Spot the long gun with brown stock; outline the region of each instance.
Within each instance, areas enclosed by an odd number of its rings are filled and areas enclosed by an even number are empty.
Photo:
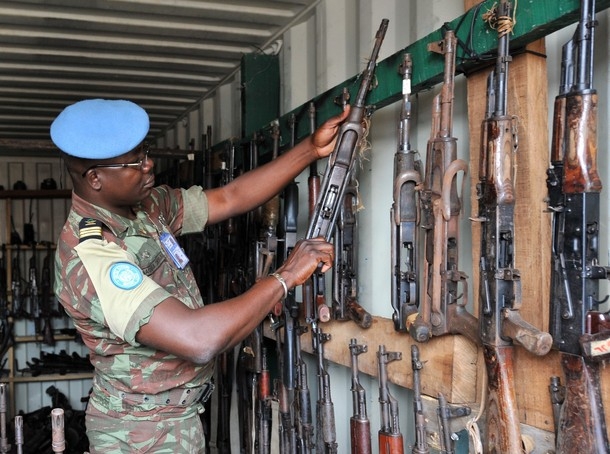
[[[307,365],[303,359],[301,353],[301,345],[300,336],[309,330],[306,325],[301,325],[297,323],[295,330],[296,334],[295,343],[296,379],[295,390],[296,398],[295,405],[296,407],[295,414],[297,434],[297,445],[299,454],[309,454],[313,452],[315,446],[314,435],[314,430],[311,403],[311,396],[308,381]]]
[[[364,134],[365,101],[368,94],[374,78],[374,72],[379,51],[387,30],[389,20],[383,19],[375,37],[375,44],[367,66],[362,75],[361,82],[356,98],[347,118],[341,126],[337,137],[335,147],[330,157],[321,186],[320,194],[317,199],[313,215],[306,235],[307,239],[322,237],[329,241],[332,237],[336,222],[352,170],[356,159],[356,151]],[[316,271],[313,276],[312,291],[314,296],[318,293],[316,287],[323,278],[322,272]],[[314,310],[310,309],[306,313],[313,314]],[[308,322],[318,322],[317,318]]]
[[[324,343],[331,339],[331,335],[323,332],[317,324],[312,324],[312,336],[313,350],[317,357],[318,397],[316,408],[316,453],[335,454],[338,452],[338,445],[336,441],[336,432],[334,406],[331,395],[330,378],[324,364]]]
[[[427,147],[425,178],[421,195],[422,214],[420,224],[424,231],[425,239],[424,291],[419,307],[419,313],[409,330],[413,338],[419,342],[425,342],[432,336],[439,336],[447,334],[462,334],[475,343],[479,343],[477,319],[466,310],[468,299],[467,275],[459,269],[458,259],[459,233],[459,217],[462,207],[457,187],[458,174],[462,172],[464,178],[467,173],[469,165],[463,160],[457,158],[457,138],[452,136],[455,68],[457,39],[453,30],[446,30],[443,41],[429,44],[428,49],[444,56],[444,80],[440,93],[434,97],[432,131]]]
[[[352,383],[351,387],[353,410],[353,414],[350,420],[350,428],[351,450],[351,454],[369,454],[372,452],[370,422],[367,415],[366,398],[366,392],[359,379],[358,359],[358,355],[367,352],[368,349],[366,345],[358,344],[356,339],[352,338],[349,345],[351,360]]]
[[[598,306],[607,300],[599,295],[599,281],[610,277],[610,267],[598,265],[601,179],[598,174],[597,161],[597,92],[593,85],[594,30],[595,24],[595,0],[582,0],[580,20],[573,36],[563,47],[560,92],[555,100],[551,160],[551,167],[547,170],[548,205],[552,215],[552,260],[550,304],[550,331],[553,337],[553,347],[559,351],[565,382],[560,392],[558,419],[554,422],[557,428],[556,453],[563,454],[576,452],[605,453],[610,451],[600,384],[600,363],[610,357],[610,329],[609,314],[600,312]],[[555,377],[558,388],[559,378]]]
[[[478,219],[481,223],[480,294],[480,332],[488,378],[486,440],[485,453],[521,453],[523,449],[514,387],[513,366],[513,355],[514,343],[518,343],[533,354],[544,355],[550,350],[552,343],[551,336],[539,330],[522,319],[519,312],[521,301],[520,272],[514,266],[514,242],[515,168],[514,157],[517,146],[517,118],[507,114],[508,63],[511,59],[509,52],[509,34],[512,27],[511,4],[503,0],[496,9],[495,16],[499,33],[496,65],[488,77],[486,117],[482,123],[481,154],[477,191],[478,205]]]
[[[299,308],[296,301],[295,289],[290,289],[282,305],[282,318],[278,327],[282,326],[283,342],[277,339],[280,362],[280,377],[276,383],[276,391],[278,395],[280,419],[279,423],[280,443],[280,453],[295,453],[297,449],[297,435],[295,407],[296,367],[296,329],[299,313]],[[278,259],[282,262],[286,259],[296,244],[298,209],[298,184],[293,179],[284,189],[282,193],[282,212],[278,228]],[[295,146],[296,117],[292,114],[289,125],[291,132],[290,149]]]
[[[412,451],[413,454],[429,454],[430,452],[429,446],[427,441],[426,424],[426,419],[424,414],[422,397],[421,396],[421,380],[420,373],[423,368],[423,362],[420,360],[419,349],[417,345],[411,345],[411,360],[413,376],[413,402],[414,412],[415,434],[415,442]]]
[[[386,351],[385,345],[380,345],[377,353],[378,365],[379,395],[380,413],[380,422],[381,426],[378,432],[379,454],[403,454],[404,450],[403,436],[400,431],[399,422],[399,412],[398,401],[389,391],[387,371],[387,364],[393,361],[401,360],[402,356],[401,352],[390,352]]]
[[[412,108],[411,93],[412,60],[410,54],[405,53],[399,71],[402,76],[402,100],[398,134],[398,149],[394,156],[393,202],[390,213],[391,229],[391,257],[392,269],[391,300],[393,311],[392,319],[394,324],[394,329],[399,332],[407,332],[407,320],[417,312],[419,303],[419,264],[418,255],[419,235],[418,230],[419,212],[419,186],[422,181],[422,165],[418,157],[418,151],[411,149],[411,114]]]
[[[333,281],[333,315],[335,320],[351,320],[360,327],[365,329],[370,327],[372,323],[372,316],[358,303],[357,256],[358,237],[357,212],[359,202],[357,184],[352,178],[346,189],[338,218],[334,236],[335,260],[332,273]],[[355,169],[351,169],[353,174]]]

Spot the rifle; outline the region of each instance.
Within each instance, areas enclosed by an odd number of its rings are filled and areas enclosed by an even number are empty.
[[[421,193],[422,212],[420,224],[425,233],[425,249],[424,296],[419,306],[419,313],[409,330],[413,338],[420,342],[425,342],[432,336],[440,336],[446,334],[462,334],[475,343],[479,343],[477,319],[465,309],[468,299],[467,275],[459,269],[458,263],[459,227],[459,217],[462,205],[457,188],[457,177],[460,171],[465,176],[468,170],[468,164],[457,157],[457,139],[452,136],[455,66],[457,39],[454,31],[446,30],[443,41],[429,44],[428,49],[445,56],[444,80],[440,93],[435,96],[433,104],[432,133],[427,145],[426,170],[423,189]]]
[[[52,320],[53,312],[51,304],[52,299],[52,294],[51,289],[52,285],[51,278],[51,262],[52,258],[51,253],[51,244],[47,243],[47,252],[43,260],[43,264],[41,272],[41,285],[40,308],[40,317],[44,323],[41,331],[44,344],[52,346],[56,343],[53,334]]]
[[[391,291],[393,312],[392,318],[395,330],[399,332],[407,332],[407,321],[411,315],[416,314],[419,302],[418,262],[418,186],[422,181],[421,161],[417,158],[418,152],[411,149],[410,138],[411,112],[412,106],[410,98],[411,89],[412,62],[410,53],[405,53],[399,71],[403,78],[402,91],[402,101],[398,133],[399,143],[398,149],[394,156],[394,167],[393,202],[390,213],[391,223],[391,245],[392,281]]]
[[[34,322],[34,331],[36,336],[41,335],[41,316],[39,296],[39,291],[37,281],[36,249],[36,244],[32,242],[32,254],[29,260],[29,270],[28,291],[27,289],[29,304],[29,310],[28,315]]]
[[[514,266],[514,156],[517,145],[517,118],[507,114],[508,64],[511,58],[509,52],[509,34],[511,26],[511,5],[507,0],[502,0],[495,12],[499,32],[497,64],[488,77],[486,117],[482,123],[481,155],[477,193],[479,205],[478,220],[482,222],[480,270],[480,333],[488,376],[487,431],[485,452],[503,452],[517,453],[523,451],[513,380],[513,355],[514,343],[518,343],[534,355],[545,355],[552,345],[551,335],[540,331],[522,319],[519,312],[521,301],[520,273]]]
[[[16,244],[16,255],[12,258],[12,262],[11,273],[12,271],[11,279],[12,315],[16,318],[22,318],[27,314],[23,306],[24,305],[22,291],[22,283],[20,263],[20,246]]]
[[[610,451],[600,385],[600,362],[610,356],[606,347],[610,339],[610,326],[607,313],[600,312],[598,306],[609,299],[599,296],[599,280],[610,278],[610,267],[598,265],[600,194],[603,186],[597,170],[597,93],[593,85],[593,68],[595,13],[595,0],[582,0],[579,24],[572,38],[563,46],[560,91],[555,100],[551,160],[551,166],[547,171],[548,207],[552,214],[552,260],[550,304],[550,331],[553,337],[553,348],[559,351],[566,384],[562,387],[557,376],[555,385],[560,389],[554,407],[560,407],[555,423],[557,428],[556,453],[561,454],[575,452],[605,453]]]
[[[277,383],[279,401],[280,421],[280,453],[295,453],[297,449],[297,435],[295,407],[296,367],[296,352],[297,336],[296,329],[299,313],[299,309],[295,295],[295,289],[290,289],[282,305],[283,319],[283,344],[277,341],[279,351],[281,376]],[[279,225],[280,236],[278,246],[278,257],[283,263],[297,243],[298,194],[298,184],[293,180],[283,190],[283,205],[282,214]],[[291,139],[290,148],[295,146],[296,119],[293,114],[290,118]]]
[[[335,262],[333,269],[333,315],[336,320],[352,320],[360,327],[365,329],[370,327],[372,323],[372,316],[357,302],[357,255],[358,233],[357,222],[358,196],[357,183],[350,177],[350,182],[345,192],[334,236]],[[356,169],[352,169],[352,177]]]
[[[325,322],[329,321],[331,317],[330,308],[326,305],[325,288],[325,277],[320,273],[316,273],[302,285],[302,289],[304,305],[304,314],[307,322],[318,320]],[[308,210],[310,223],[312,221],[316,208],[316,204],[319,198],[320,190],[320,179],[317,169],[317,161],[315,161],[309,166],[308,187]],[[310,133],[312,134],[316,131],[315,110],[315,106],[313,102],[310,102],[308,112],[310,123]]]
[[[6,453],[10,452],[10,445],[8,444],[7,431],[6,421],[7,409],[7,389],[8,385],[5,383],[1,383],[0,386],[0,453]]]
[[[261,369],[258,382],[258,390],[256,414],[256,431],[255,452],[258,454],[267,454],[270,452],[271,438],[272,411],[271,404],[271,382],[270,373],[267,366],[267,351],[265,347],[261,347]]]
[[[308,384],[307,365],[303,359],[301,353],[301,347],[300,336],[308,330],[307,326],[298,324],[298,320],[295,329],[296,336],[295,341],[296,379],[295,388],[296,399],[295,404],[295,424],[297,431],[297,440],[298,452],[301,454],[311,454],[314,449],[314,430],[312,417],[310,391]]]
[[[411,345],[411,360],[413,375],[413,390],[414,394],[413,399],[414,412],[415,430],[415,441],[412,452],[414,454],[429,454],[430,451],[427,440],[426,425],[426,421],[423,409],[423,404],[421,394],[420,372],[423,368],[423,364],[420,360],[419,353],[419,349],[417,345]]]
[[[316,453],[335,454],[338,452],[338,446],[336,440],[334,406],[331,395],[330,377],[324,365],[324,351],[323,344],[331,339],[331,335],[323,332],[316,324],[312,324],[312,337],[313,351],[317,355],[318,365],[318,397],[316,411],[316,432],[317,438],[316,445]]]
[[[17,454],[23,454],[23,416],[17,414],[14,419],[15,423],[15,443]]]
[[[348,117],[341,126],[336,141],[335,147],[331,156],[322,182],[320,195],[317,199],[314,212],[311,218],[306,238],[324,237],[328,242],[332,236],[340,206],[343,202],[348,180],[355,162],[356,149],[359,145],[364,133],[365,101],[373,80],[376,61],[389,23],[388,19],[383,19],[375,37],[375,44],[369,61],[365,70],[362,75],[362,80],[355,100]],[[318,271],[313,274],[312,292],[315,296],[318,292],[316,287],[323,279],[323,274]],[[311,307],[306,313],[313,317],[314,311]],[[312,318],[308,322],[318,322]]]
[[[332,305],[334,319],[343,321],[350,319],[363,329],[369,328],[372,323],[372,316],[357,302],[357,251],[356,246],[358,242],[357,214],[359,202],[358,185],[356,179],[356,169],[354,165],[350,172],[347,185],[339,211],[335,228],[334,237],[335,263],[332,271],[333,299]],[[344,87],[341,102],[344,110],[349,100],[349,91]]]
[[[396,398],[392,396],[389,390],[387,378],[387,364],[393,361],[402,360],[402,352],[387,352],[384,345],[379,345],[379,349],[377,353],[378,363],[379,387],[379,397],[381,421],[381,426],[378,433],[379,449],[379,454],[403,454],[404,450],[403,441],[403,437],[400,431],[399,422],[399,411],[398,402]]]
[[[358,345],[356,338],[351,338],[349,346],[351,357],[352,384],[351,388],[353,408],[353,414],[350,420],[351,454],[369,454],[372,452],[371,447],[371,437],[370,422],[367,415],[366,400],[366,391],[359,382],[358,355],[367,352],[368,349],[366,345]]]
[[[13,344],[12,322],[10,318],[10,312],[8,306],[8,300],[7,296],[8,292],[6,268],[6,245],[2,243],[2,257],[0,257],[0,363],[4,363],[3,359],[8,349]]]

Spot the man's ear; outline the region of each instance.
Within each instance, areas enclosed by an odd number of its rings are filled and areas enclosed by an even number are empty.
[[[100,190],[102,186],[102,183],[95,169],[90,169],[86,174],[84,178],[85,181],[84,184],[96,191]]]

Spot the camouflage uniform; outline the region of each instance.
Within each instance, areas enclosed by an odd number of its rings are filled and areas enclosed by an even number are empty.
[[[203,307],[203,301],[189,265],[180,270],[160,240],[169,233],[175,236],[202,231],[207,221],[207,199],[198,185],[185,190],[160,186],[152,190],[152,194],[135,209],[138,218],[131,220],[92,205],[73,193],[72,207],[59,239],[56,256],[55,294],[73,320],[90,352],[95,371],[92,392],[87,411],[87,432],[93,453],[151,452],[184,453],[203,452],[203,436],[199,414],[203,408],[199,400],[213,374],[213,364],[197,365],[172,355],[139,344],[136,340],[137,331],[151,318],[154,307],[169,297],[175,297],[191,308]],[[113,270],[120,265],[126,270],[119,281],[114,280]]]

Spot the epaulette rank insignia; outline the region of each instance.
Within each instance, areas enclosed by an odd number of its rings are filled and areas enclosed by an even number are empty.
[[[102,225],[101,221],[91,218],[83,218],[79,224],[79,243],[91,239],[102,239]]]

